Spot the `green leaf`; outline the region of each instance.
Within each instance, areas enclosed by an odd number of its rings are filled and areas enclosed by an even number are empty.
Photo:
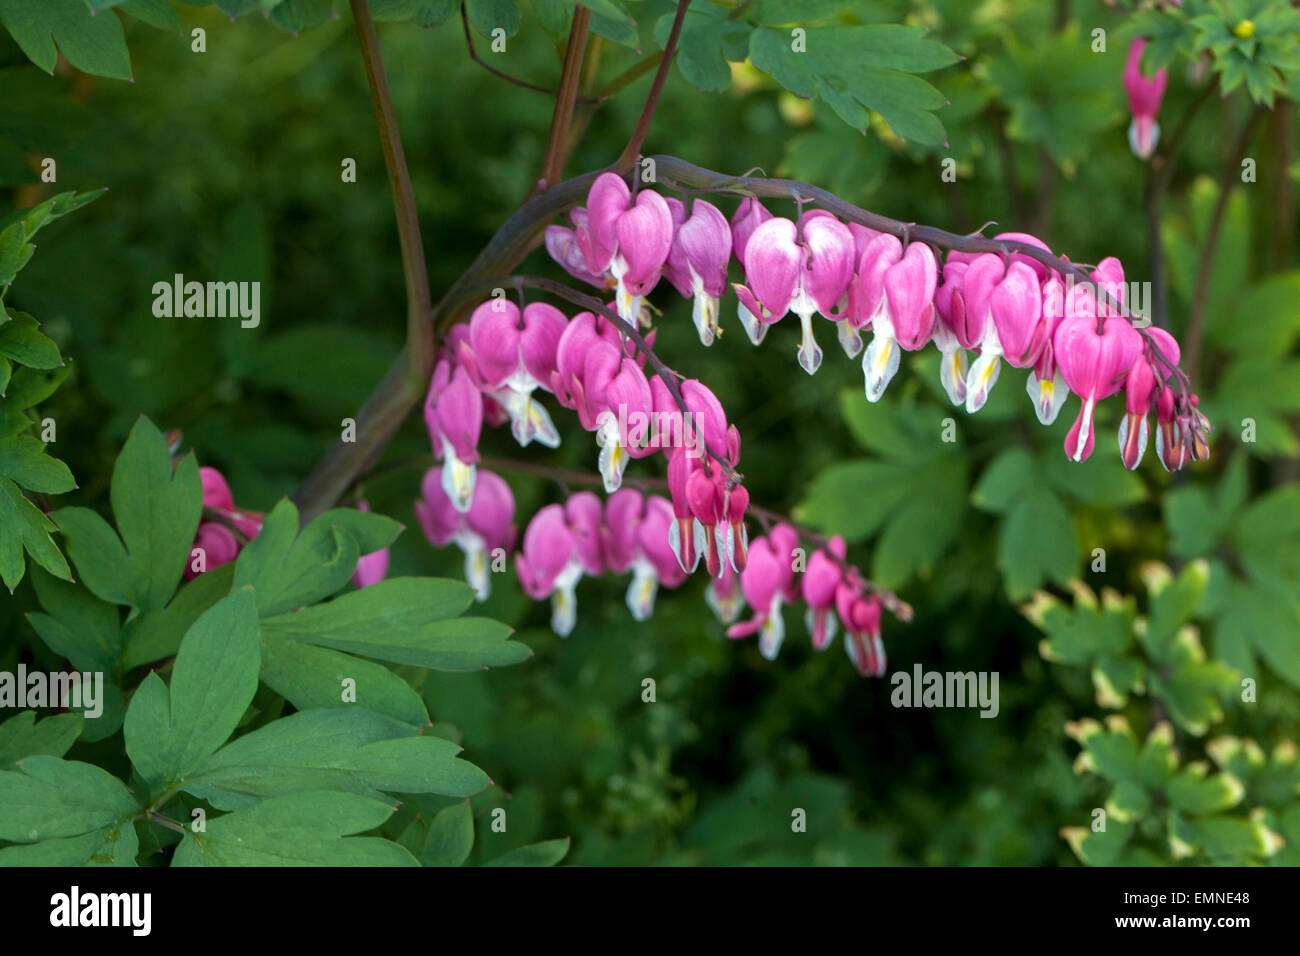
[[[1071,843],[1072,848],[1081,861],[1090,866],[1110,866],[1115,864],[1127,846],[1135,830],[1134,823],[1117,820],[1113,814],[1107,821],[1106,828],[1101,831],[1086,830],[1082,829],[1067,831],[1066,837]]]
[[[1014,600],[1022,599],[1048,579],[1064,585],[1075,575],[1078,563],[1077,540],[1068,513],[1058,498],[1049,490],[1041,487],[1028,491],[1003,519],[998,538],[998,563],[1008,595]]]
[[[28,59],[48,72],[53,72],[60,50],[74,67],[88,73],[118,79],[129,79],[131,75],[130,60],[120,20],[113,14],[94,16],[85,0],[42,0],[39,4],[24,0],[0,0],[0,19]]]
[[[203,573],[181,587],[165,609],[144,614],[135,620],[126,633],[121,665],[124,672],[139,665],[173,655],[179,647],[183,636],[200,616],[231,591],[234,574],[234,564],[226,564]]]
[[[195,457],[189,453],[174,467],[164,435],[149,420],[142,417],[135,424],[117,460],[111,483],[112,509],[121,539],[126,548],[136,607],[143,611],[163,608],[173,594],[186,567],[202,508],[202,489]]]
[[[252,591],[246,588],[237,590],[201,615],[182,640],[175,662],[169,694],[158,674],[151,674],[137,690],[127,712],[124,727],[126,750],[136,768],[147,781],[165,788],[179,783],[232,734],[257,691],[260,654],[260,637]]]
[[[1162,646],[1182,624],[1188,621],[1201,603],[1209,578],[1209,565],[1203,560],[1197,560],[1187,565],[1175,579],[1168,580],[1164,574],[1148,578],[1148,585],[1151,596],[1149,617],[1144,641],[1153,649]]]
[[[279,639],[275,634],[264,632],[261,680],[299,709],[332,708],[350,702],[412,725],[428,723],[428,715],[422,698],[410,685],[386,666],[335,651]]]
[[[455,16],[460,5],[458,0],[371,0],[370,5],[373,19],[379,22],[414,19],[417,24],[423,27],[430,27],[444,22]]]
[[[521,18],[516,0],[466,0],[466,8],[469,20],[474,29],[485,37],[491,37],[493,29],[503,29],[507,37],[514,36],[518,31]]]
[[[346,509],[333,510],[321,515],[297,536],[298,512],[290,500],[284,498],[268,515],[259,534],[241,553],[236,563],[235,585],[252,584],[257,592],[259,613],[269,616],[316,603],[341,589],[351,578],[360,555],[385,548],[402,528],[399,524],[380,515]]]
[[[26,367],[17,368],[14,372],[4,395],[0,400],[0,410],[22,411],[41,403],[55,391],[71,371],[71,364],[66,364],[52,369],[37,369]]]
[[[67,465],[45,453],[46,444],[33,436],[18,436],[0,440],[0,476],[8,477],[31,491],[49,494],[63,494],[76,488],[76,483]]]
[[[62,364],[62,359],[54,342],[38,331],[39,323],[30,315],[14,310],[8,310],[9,321],[0,323],[0,353],[22,365],[39,369],[52,369]],[[9,229],[22,228],[16,224]],[[0,284],[5,280],[0,274]]]
[[[440,810],[430,823],[419,858],[422,866],[460,866],[465,862],[473,848],[475,834],[472,810],[470,803],[467,799]]]
[[[24,711],[0,724],[0,770],[11,770],[17,761],[33,755],[45,755],[58,758],[63,756],[76,740],[81,731],[83,718],[80,714],[70,713],[47,717],[37,723],[34,711]]]
[[[33,569],[32,581],[36,594],[47,614],[28,614],[28,620],[50,649],[69,660],[77,670],[113,673],[118,670],[121,635],[118,610],[115,605],[99,600],[81,586],[59,580],[40,569]]]
[[[156,28],[169,31],[180,31],[182,24],[171,0],[124,0],[118,8],[124,12]]]
[[[134,823],[128,820],[121,823],[101,828],[79,836],[50,839],[29,845],[11,846],[0,850],[0,866],[30,867],[135,866],[139,845]]]
[[[385,802],[351,794],[332,792],[304,792],[272,798],[250,808],[208,820],[205,833],[187,832],[187,838],[177,847],[172,866],[417,866],[415,858],[399,845],[380,839],[347,836],[379,827],[394,810]]]
[[[31,843],[46,839],[75,836],[118,823],[138,809],[138,804],[121,781],[97,766],[46,755],[33,755],[18,761],[18,771],[0,771],[0,839],[20,843]]]
[[[332,0],[279,0],[272,14],[273,21],[281,28],[295,35],[302,30],[316,27],[330,19],[332,12]]]
[[[82,584],[101,600],[115,604],[139,606],[139,600],[131,573],[126,551],[113,529],[100,515],[86,508],[70,507],[52,512],[51,517],[65,537],[67,550],[77,570]]]
[[[341,596],[329,602],[264,620],[263,627],[268,639],[294,641],[401,663],[442,670],[472,670],[515,663],[532,654],[527,647],[508,640],[512,629],[490,619],[453,617],[469,606],[473,592],[461,582],[429,578],[393,578]]]
[[[1166,796],[1173,807],[1183,812],[1200,815],[1220,812],[1237,805],[1245,794],[1241,783],[1229,775],[1221,774],[1206,777],[1204,765],[1193,765],[1183,769],[1166,787]]]
[[[957,56],[937,41],[927,40],[921,28],[898,25],[810,27],[798,38],[789,31],[764,27],[752,31],[748,56],[753,64],[798,97],[823,99],[850,125],[865,133],[866,121],[863,107],[879,112],[897,135],[931,147],[945,142],[944,129],[932,112],[945,104],[944,98],[932,85],[913,74],[938,69],[956,62]]]
[[[750,27],[731,18],[724,8],[712,4],[696,4],[687,10],[678,42],[676,64],[685,79],[700,90],[715,92],[725,91],[731,85],[731,72],[727,56],[728,51],[748,39]],[[665,47],[676,15],[669,13],[659,18],[655,25],[654,40],[661,48]]]
[[[48,533],[57,529],[55,524],[30,502],[14,482],[0,476],[0,579],[13,592],[25,573],[24,549],[42,567],[57,577],[67,580],[71,579],[70,569]]]
[[[222,809],[236,809],[254,799],[298,791],[336,789],[377,797],[376,791],[433,793],[462,798],[482,791],[488,784],[486,773],[458,756],[461,746],[434,736],[420,736],[416,728],[355,706],[326,710],[312,710],[276,720],[228,744],[203,762],[194,772],[184,789]]]
[[[556,865],[567,855],[570,845],[570,838],[562,838],[533,844],[517,848],[484,864],[486,866],[498,867],[505,866],[547,867]]]

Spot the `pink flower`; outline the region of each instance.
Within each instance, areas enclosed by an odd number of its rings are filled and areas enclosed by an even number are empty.
[[[994,254],[983,254],[971,261],[962,280],[968,334],[976,334],[975,345],[980,351],[979,358],[972,364],[966,380],[966,411],[971,414],[981,409],[998,377],[1001,359],[1005,356],[1010,364],[1025,368],[1035,363],[1046,339],[1046,327],[1042,321],[1042,293],[1037,272],[1023,261],[1013,261],[1005,267],[1002,257]]]
[[[544,240],[547,253],[572,276],[601,290],[608,288],[608,283],[602,275],[593,273],[590,269],[578,238],[578,231],[587,232],[587,210],[579,206],[569,213],[575,228],[553,225],[547,226],[544,232]]]
[[[1066,317],[1060,324],[1053,338],[1053,352],[1065,382],[1074,393],[1080,396],[1082,407],[1078,417],[1067,435],[1065,446],[1067,454],[1073,461],[1082,461],[1090,455],[1094,445],[1094,411],[1097,402],[1116,393],[1122,387],[1126,374],[1143,350],[1142,338],[1129,322],[1121,318],[1109,317],[1104,320],[1102,334],[1097,333],[1097,320],[1085,314],[1074,314]]]
[[[1162,385],[1170,373],[1153,354],[1145,350],[1134,362],[1125,379],[1126,413],[1119,426],[1118,437],[1122,460],[1129,470],[1136,470],[1147,447],[1149,430],[1147,416],[1152,407],[1157,389],[1169,390]],[[1148,333],[1170,362],[1178,363],[1181,350],[1172,335],[1160,328],[1152,328]]]
[[[351,580],[354,586],[359,589],[366,587],[384,580],[388,572],[390,555],[387,547],[360,557],[358,563]],[[358,502],[357,509],[367,513],[370,509],[368,503],[363,500]]]
[[[202,521],[198,527],[192,548],[190,560],[187,564],[184,573],[185,580],[191,580],[200,574],[235,560],[240,550],[240,546],[234,534],[228,527],[216,522]]]
[[[469,511],[460,513],[442,488],[440,469],[431,469],[425,474],[422,484],[422,498],[415,503],[416,516],[427,540],[435,547],[443,547],[454,542],[464,555],[466,579],[481,602],[490,594],[490,570],[513,549],[516,532],[513,522],[515,510],[513,495],[507,483],[493,472],[479,471]]]
[[[861,676],[883,676],[886,668],[886,656],[881,635],[881,619],[882,609],[880,600],[875,594],[864,594],[860,581],[846,580],[839,585],[836,592],[836,602],[838,613],[846,631],[845,646],[846,652]]]
[[[727,636],[736,640],[758,632],[760,653],[768,660],[775,659],[784,638],[784,623],[781,613],[782,604],[792,599],[790,592],[794,579],[791,538],[797,543],[797,535],[787,526],[777,526],[771,535],[755,539],[750,546],[748,564],[740,576],[741,589],[754,614],[748,621],[732,625],[727,631]]]
[[[1042,313],[1046,335],[1032,374],[1026,379],[1026,390],[1034,405],[1037,416],[1041,424],[1049,426],[1054,423],[1069,393],[1055,361],[1053,338],[1065,315],[1065,287],[1058,275],[1053,274],[1042,286]]]
[[[463,513],[467,511],[472,500],[478,456],[477,447],[483,421],[483,398],[464,367],[457,365],[454,369],[450,360],[444,357],[436,364],[425,406],[425,417],[435,457],[443,462],[442,480],[445,491],[457,509]]]
[[[764,337],[766,325],[772,324],[792,310],[801,320],[802,337],[798,355],[800,365],[811,375],[820,367],[822,353],[815,341],[811,321],[815,313],[841,323],[848,315],[837,312],[852,280],[855,261],[853,234],[829,212],[819,210],[804,214],[798,227],[788,219],[770,219],[755,228],[746,245],[745,266],[748,286],[736,286],[742,322],[755,345]]]
[[[745,603],[741,592],[739,575],[728,565],[724,564],[722,576],[711,579],[705,594],[706,602],[720,623],[730,625],[736,620]]]
[[[664,273],[683,296],[693,296],[693,319],[703,345],[710,346],[718,332],[718,301],[726,289],[727,269],[732,247],[732,231],[725,217],[716,207],[704,200],[695,199],[691,216],[684,219],[684,208],[679,200],[668,199],[676,229]]]
[[[1167,84],[1167,69],[1161,68],[1148,78],[1141,73],[1141,60],[1147,41],[1140,37],[1134,39],[1130,45],[1123,76],[1123,81],[1133,118],[1129,130],[1129,141],[1133,153],[1144,161],[1151,159],[1158,142],[1160,130],[1157,117]]]
[[[184,572],[184,580],[190,580],[210,569],[234,560],[243,547],[237,535],[241,535],[248,540],[255,538],[261,529],[265,517],[262,513],[243,510],[236,507],[230,487],[221,472],[215,468],[204,466],[199,469],[202,488],[202,508],[216,512],[221,520],[200,522],[191,551],[191,558]]]
[[[228,511],[233,511],[235,507],[232,493],[227,482],[221,472],[215,468],[204,466],[199,469],[202,487],[202,499],[204,507]]]
[[[618,314],[626,321],[635,322],[640,319],[642,297],[656,285],[667,260],[672,243],[674,225],[670,209],[663,197],[650,190],[641,190],[633,203],[629,188],[622,178],[613,173],[604,173],[596,179],[589,192],[587,207],[589,246],[587,257],[589,269],[595,275],[607,270],[616,282]]]
[[[895,246],[882,240],[894,238],[882,236],[868,243],[859,266],[860,291],[854,321],[862,325],[870,323],[874,336],[863,357],[866,398],[873,403],[880,399],[886,386],[896,373],[900,363],[899,347],[911,351],[918,350],[931,340],[935,324],[934,298],[937,284],[937,264],[932,250],[924,243],[912,243],[897,259]]]
[[[564,508],[556,503],[544,507],[535,514],[524,534],[522,550],[516,557],[516,570],[525,593],[536,601],[551,597],[552,605],[551,627],[558,636],[568,637],[576,621],[576,587],[585,570],[578,552],[577,542]]]
[[[514,303],[503,299],[492,299],[476,308],[470,320],[468,341],[460,343],[459,358],[477,385],[505,410],[512,424],[512,434],[522,447],[534,440],[550,448],[559,447],[560,437],[546,409],[531,398],[537,387],[549,391],[556,369],[556,355],[558,344],[569,323],[558,309],[543,303],[530,303],[521,312]]]
[[[640,366],[607,342],[596,342],[589,347],[581,379],[574,382],[580,419],[587,428],[596,432],[599,448],[598,466],[607,494],[619,489],[629,457],[642,457],[654,450],[640,447],[632,441],[632,425],[643,422],[648,425],[653,407],[650,385]]]
[[[745,251],[750,237],[758,226],[771,219],[772,215],[754,197],[743,198],[731,220],[732,244],[737,259],[743,267],[745,263]]]
[[[828,550],[817,549],[810,557],[801,581],[802,595],[807,607],[806,621],[814,649],[820,651],[828,647],[833,640],[836,632],[836,619],[831,610],[835,607],[837,590],[844,575],[842,565],[846,552],[845,540],[836,535],[830,540]]]
[[[678,586],[687,578],[668,544],[669,529],[673,520],[672,506],[660,496],[644,496],[636,489],[621,489],[606,500],[604,528],[605,542],[604,551],[606,568],[615,573],[632,572],[632,580],[627,591],[626,603],[636,621],[646,621],[653,612],[655,598],[660,585],[671,588]]]
[[[786,314],[794,297],[802,268],[803,253],[797,243],[797,226],[786,218],[771,218],[758,225],[749,236],[744,247],[743,265],[747,284],[732,284],[739,299],[739,317],[753,345],[760,344],[770,324],[774,323]]]

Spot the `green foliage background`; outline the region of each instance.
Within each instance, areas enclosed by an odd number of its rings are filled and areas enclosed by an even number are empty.
[[[780,660],[763,662],[752,642],[729,643],[705,605],[701,578],[661,598],[650,623],[629,621],[619,580],[583,581],[576,632],[561,642],[506,575],[475,613],[506,622],[537,656],[513,667],[461,674],[395,667],[420,693],[432,721],[496,782],[472,798],[477,863],[544,840],[572,837],[571,863],[1061,864],[1300,861],[1295,739],[1300,704],[1300,501],[1297,497],[1300,299],[1295,243],[1295,83],[1278,53],[1279,97],[1252,140],[1259,180],[1231,185],[1212,270],[1198,391],[1215,428],[1212,460],[1171,478],[1149,454],[1138,473],[1123,470],[1113,440],[1121,399],[1102,412],[1094,459],[1071,467],[1060,450],[1075,399],[1050,430],[1037,426],[1017,372],[1007,368],[986,409],[970,419],[943,399],[934,353],[909,362],[879,407],[862,399],[860,369],[832,347],[815,379],[794,364],[795,332],[782,326],[756,351],[724,302],[722,340],[700,349],[685,301],[661,287],[659,349],[669,365],[712,386],[744,437],[743,469],[753,499],[850,539],[850,558],[917,608],[911,625],[885,622],[891,670],[998,670],[1002,711],[895,709],[887,682],[859,680],[840,652],[812,654],[792,611]],[[51,78],[0,33],[0,182],[16,210],[62,190],[109,188],[104,198],[47,228],[5,304],[35,316],[70,362],[71,374],[39,410],[58,421],[57,453],[79,483],[61,502],[105,509],[116,455],[142,413],[227,475],[241,507],[268,511],[297,486],[385,371],[403,341],[403,290],[392,205],[349,15],[289,35],[261,18],[180,5],[181,32],[123,17],[133,84],[91,77],[62,64]],[[901,0],[754,4],[771,24],[911,24],[967,59],[932,73],[943,139],[913,116],[892,131],[871,103],[845,102],[838,65],[828,66],[809,102],[745,65],[720,6],[699,1],[646,146],[715,169],[802,177],[892,217],[971,232],[987,221],[1037,235],[1078,262],[1121,256],[1130,280],[1148,277],[1146,168],[1128,151],[1122,78],[1126,15],[1095,0]],[[409,21],[379,27],[437,297],[528,192],[542,160],[552,100],[506,84],[469,61],[455,20],[426,30]],[[1159,231],[1168,268],[1172,331],[1182,335],[1220,182],[1228,130],[1244,123],[1254,92],[1243,86],[1208,103],[1185,142]],[[173,276],[261,280],[263,324],[154,318],[151,286]],[[363,488],[372,508],[408,526],[393,545],[392,575],[460,576],[458,552],[429,549],[413,519],[420,469],[393,466]],[[414,796],[383,830],[431,863],[465,860],[462,802]],[[558,76],[556,4],[526,4],[504,55],[476,46],[496,66],[546,86]],[[612,162],[637,118],[648,76],[593,113],[567,169],[572,174]],[[40,609],[30,576],[0,607],[0,668],[62,665],[26,615]],[[490,434],[485,451],[592,469],[592,441],[566,418],[557,453],[513,450],[507,434]],[[1171,83],[1160,118],[1167,134],[1198,95],[1170,33]],[[671,3],[633,3],[642,55],[656,47]],[[381,468],[428,452],[417,415],[386,451]],[[637,52],[600,39],[596,88],[637,61]],[[509,474],[525,522],[557,489]],[[1268,12],[1259,3],[1193,4],[1229,23]],[[72,744],[68,757],[106,765],[120,738]],[[440,17],[450,5],[393,2],[389,14]],[[58,158],[57,189],[36,182],[42,156]],[[1083,834],[1099,806],[1114,820],[1104,836]],[[206,28],[207,53],[191,53],[188,30]],[[505,15],[471,4],[476,28]],[[808,833],[791,833],[792,809],[807,810]],[[356,159],[358,182],[340,182],[343,159]],[[956,419],[957,444],[939,441],[945,418]],[[494,833],[490,810],[505,806],[510,824]],[[657,680],[657,702],[641,702],[643,678]],[[957,183],[940,180],[944,158],[956,159]],[[1090,48],[1096,27],[1109,33],[1106,53]],[[798,93],[809,80],[769,70]],[[1241,678],[1254,680],[1256,700],[1242,702]],[[612,16],[601,32],[632,40]],[[528,269],[556,272],[537,252]]]

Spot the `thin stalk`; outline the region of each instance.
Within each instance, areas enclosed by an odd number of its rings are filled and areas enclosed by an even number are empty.
[[[692,0],[678,0],[677,10],[653,82],[637,124],[623,152],[615,164],[618,170],[630,170],[638,158],[659,100],[678,43],[686,12]]]
[[[566,52],[543,164],[535,191],[544,191],[561,178],[568,151],[569,132],[572,122],[581,74],[582,62],[587,43],[590,18],[590,11],[585,6],[576,6]]]
[[[409,387],[421,391],[433,372],[434,343],[431,319],[431,296],[413,192],[373,20],[366,0],[350,0],[376,118],[396,214],[407,299],[407,316],[406,357]]]

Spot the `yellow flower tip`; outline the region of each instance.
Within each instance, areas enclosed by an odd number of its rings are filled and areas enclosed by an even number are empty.
[[[1233,34],[1239,39],[1244,41],[1252,39],[1255,33],[1255,25],[1253,21],[1248,19],[1242,19],[1233,29]]]

